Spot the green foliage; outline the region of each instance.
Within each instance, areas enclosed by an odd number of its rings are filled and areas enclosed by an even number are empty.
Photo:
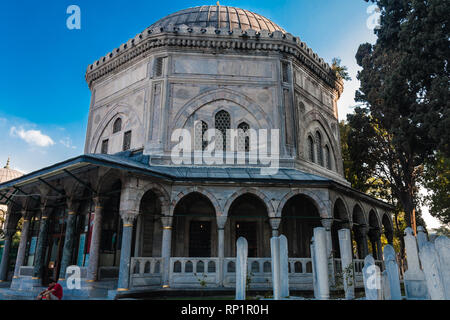
[[[450,2],[437,0],[424,1],[412,0],[370,0],[378,5],[381,10],[381,26],[375,32],[379,38],[374,45],[366,43],[361,45],[356,55],[357,62],[362,68],[357,77],[362,84],[356,94],[356,101],[362,103],[347,119],[349,128],[344,128],[347,148],[344,152],[344,166],[346,160],[348,166],[346,172],[352,185],[362,191],[387,199],[405,213],[404,217],[407,225],[411,226],[411,214],[419,202],[418,188],[422,180],[424,167],[439,149],[445,155],[449,155],[450,127],[450,95],[448,61],[450,54],[450,25],[449,20]]]
[[[333,58],[332,63],[331,69],[335,72],[336,76],[338,79],[342,79],[346,81],[351,81],[351,78],[348,73],[348,68],[345,66],[341,66],[341,59],[337,58]]]
[[[426,202],[430,207],[430,214],[441,221],[444,224],[450,224],[450,157],[445,157],[442,153],[438,153],[435,158],[428,161],[425,166],[424,184],[430,192],[425,198]]]
[[[432,228],[433,233],[434,233],[438,236],[445,236],[450,238],[450,228],[446,226],[441,226],[441,227],[433,229]]]

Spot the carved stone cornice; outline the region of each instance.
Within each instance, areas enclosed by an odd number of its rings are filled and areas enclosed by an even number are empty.
[[[272,51],[291,55],[305,66],[340,94],[343,90],[343,81],[337,79],[330,66],[297,37],[289,33],[278,31],[271,33],[265,30],[260,31],[235,29],[231,32],[227,29],[217,29],[213,27],[204,28],[196,27],[191,28],[184,25],[179,27],[169,26],[165,28],[147,29],[115,50],[88,66],[85,79],[91,88],[93,82],[109,74],[123,69],[145,57],[153,50],[163,48],[182,48],[186,50],[202,50],[209,49]]]

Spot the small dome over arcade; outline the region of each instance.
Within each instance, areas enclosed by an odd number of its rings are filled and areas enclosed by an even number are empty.
[[[17,178],[23,175],[22,173],[16,170],[11,169],[10,166],[10,159],[8,158],[6,165],[2,168],[0,168],[0,183],[3,183]]]

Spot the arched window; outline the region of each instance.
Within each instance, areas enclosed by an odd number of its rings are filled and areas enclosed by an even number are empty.
[[[122,129],[122,122],[121,118],[117,118],[114,123],[113,126],[113,133],[116,133],[121,131]]]
[[[316,134],[316,143],[317,157],[318,163],[322,166],[324,165],[323,156],[322,143],[322,139],[321,135],[319,131],[317,131]]]
[[[231,118],[229,113],[225,111],[222,110],[217,113],[215,117],[215,129],[220,131],[222,134],[222,138],[223,138],[222,142],[223,150],[226,151],[227,141],[227,130],[230,129],[231,123]],[[219,149],[220,149],[220,141],[216,135],[216,144]]]
[[[242,151],[249,152],[250,144],[250,140],[249,133],[250,125],[245,122],[243,122],[238,125],[239,132],[238,130],[238,151]]]
[[[195,125],[195,149],[196,151],[205,150],[207,146],[207,142],[206,139],[205,134],[208,129],[208,125],[206,122],[202,121],[197,121]]]
[[[308,149],[309,159],[311,162],[315,162],[314,149],[314,142],[311,136],[308,136]]]
[[[325,147],[325,157],[326,165],[327,169],[331,170],[331,160],[330,149],[327,144]]]

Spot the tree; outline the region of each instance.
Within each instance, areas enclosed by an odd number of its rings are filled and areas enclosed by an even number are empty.
[[[351,77],[349,75],[347,70],[348,70],[346,66],[341,66],[341,59],[337,58],[333,58],[332,61],[332,65],[331,69],[335,72],[336,76],[338,79],[342,79],[346,81],[351,81]]]
[[[430,192],[425,198],[426,203],[430,205],[430,214],[441,221],[444,224],[450,224],[450,158],[446,157],[441,153],[438,153],[434,158],[430,160],[425,164],[424,185]]]
[[[372,45],[367,43],[360,46],[356,55],[357,62],[362,68],[357,77],[362,84],[356,94],[356,101],[362,103],[348,119],[351,130],[348,143],[355,151],[357,162],[365,171],[373,173],[377,181],[388,185],[393,197],[399,201],[404,212],[407,225],[411,227],[411,218],[418,201],[418,184],[423,176],[423,168],[426,161],[433,158],[437,150],[441,150],[445,155],[449,153],[450,79],[448,69],[448,58],[450,54],[450,25],[449,20],[450,2],[435,0],[426,1],[412,0],[365,0],[377,3],[381,10],[381,27],[375,31],[378,37],[376,44]]]

